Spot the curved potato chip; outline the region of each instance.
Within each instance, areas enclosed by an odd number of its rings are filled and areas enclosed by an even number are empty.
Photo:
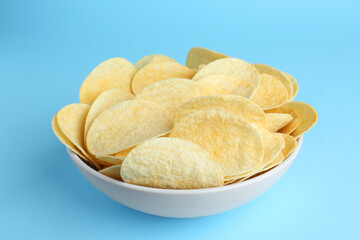
[[[122,181],[122,179],[120,173],[121,169],[121,165],[113,165],[115,166],[111,166],[103,169],[98,172],[102,174],[106,176],[107,176],[116,180]]]
[[[198,70],[199,70],[206,66],[206,64],[200,64],[198,68]]]
[[[262,171],[265,171],[274,167],[280,164],[281,163],[293,152],[297,145],[297,142],[295,138],[287,134],[276,133],[278,135],[284,139],[285,145],[285,146],[281,152],[275,158],[275,159],[266,166],[264,167]]]
[[[282,153],[284,156],[284,158],[286,158],[294,151],[297,146],[297,142],[295,138],[290,135],[286,134],[281,134],[277,133],[282,136],[285,142],[285,147],[282,151]]]
[[[293,95],[293,89],[291,83],[289,79],[283,75],[281,71],[271,66],[263,64],[253,64],[258,71],[262,74],[264,73],[272,76],[276,78],[283,84],[287,91],[288,95],[288,101],[290,101]]]
[[[142,58],[135,63],[135,65],[134,65],[137,70],[139,70],[146,65],[154,63],[167,62],[178,62],[173,59],[169,57],[164,55],[154,54],[152,55],[148,55]]]
[[[83,159],[89,161],[73,143],[65,136],[59,127],[57,121],[57,112],[52,119],[52,129],[56,136],[60,141],[62,143],[72,151]]]
[[[213,84],[205,83],[195,82],[196,86],[195,84],[197,94],[193,98],[201,96],[217,95],[221,95],[226,94],[226,95],[231,94],[229,91],[224,88],[221,87]]]
[[[296,138],[303,134],[313,127],[317,121],[318,116],[314,108],[307,104],[302,102],[289,102],[280,107],[269,110],[265,112],[282,113],[288,113],[292,115],[293,120],[287,125],[278,131],[281,133],[285,133],[290,134]]]
[[[225,178],[226,181],[230,181],[236,179],[245,178],[242,180],[244,180],[256,174],[260,171],[266,166],[270,163],[281,153],[285,146],[285,141],[283,137],[276,134],[272,133],[267,130],[262,128],[258,128],[259,132],[260,131],[264,147],[264,156],[262,160],[260,161],[256,167],[248,172],[236,176],[232,176],[228,178]]]
[[[125,157],[118,157],[109,155],[107,156],[96,156],[97,161],[101,164],[105,166],[109,166],[122,164],[123,161]]]
[[[270,75],[266,74],[261,74],[261,76],[259,86],[255,93],[251,99],[254,102],[263,109],[269,109],[277,107],[283,105],[288,99],[288,93],[286,89],[282,83],[276,78]]]
[[[134,77],[132,81],[132,90],[136,95],[139,94],[142,89],[151,84],[158,81],[167,79],[172,78],[185,78],[190,79],[194,76],[195,72],[187,67],[175,62],[158,62],[160,63],[149,64],[145,66],[138,71]]]
[[[299,87],[297,81],[289,74],[285,72],[282,72],[283,75],[288,78],[291,84],[293,89],[293,93],[292,96],[291,101],[294,99],[297,94]]]
[[[80,103],[73,103],[75,104],[70,104],[62,108],[57,114],[57,123],[59,127],[62,132],[80,151],[86,158],[98,168],[100,167],[96,162],[92,155],[91,155],[85,150],[84,137],[83,139],[84,133],[84,126],[86,117],[90,107],[89,105]]]
[[[170,134],[170,137],[177,137],[194,142],[211,153],[222,169],[225,177],[236,175],[247,172],[256,167],[258,163],[262,160],[264,153],[264,148],[260,133],[256,127],[240,116],[234,113],[222,110],[206,109],[208,110],[200,110],[186,116],[176,123]]]
[[[276,132],[280,129],[287,125],[293,118],[291,114],[281,113],[269,113],[265,114],[267,124],[266,125],[267,127],[265,128],[271,132]]]
[[[128,183],[151,187],[174,189],[191,189],[217,187],[223,185],[223,175],[219,166],[208,152],[194,143],[177,138],[156,138],[145,142],[139,145],[131,151],[124,161],[121,168],[121,176],[124,181]]]
[[[95,99],[104,91],[113,88],[120,88],[124,90],[129,93],[131,93],[131,80],[136,73],[136,69],[130,62],[123,58],[111,58],[99,64],[87,77],[82,84],[80,89],[79,94],[80,103],[92,104]]]
[[[125,158],[130,151],[135,147],[137,147],[135,146],[133,147],[131,147],[127,149],[125,149],[119,152],[114,154],[113,156],[121,158]]]
[[[173,117],[178,107],[183,103],[197,96],[195,87],[196,83],[188,79],[178,78],[174,78],[172,79],[162,80],[149,85],[142,90],[136,97],[137,99],[144,100],[156,103],[163,106]]]
[[[229,75],[209,75],[198,80],[197,82],[202,83],[214,84],[215,85],[227,90],[229,93],[242,96],[246,98],[248,98],[252,97],[255,92],[255,88],[248,82],[242,79]]]
[[[127,149],[121,151],[112,155],[102,156],[97,156],[97,159],[102,163],[100,164],[109,165],[117,165],[122,163],[125,158],[132,149],[136,147],[137,146],[134,146]],[[158,137],[169,137],[170,132],[166,134]]]
[[[121,151],[112,155],[98,156],[96,156],[96,158],[100,164],[107,166],[117,165],[122,164],[123,161],[127,155],[135,146]]]
[[[287,106],[293,109],[299,117],[298,119],[299,123],[297,127],[291,134],[293,137],[297,138],[302,135],[309,130],[316,124],[318,117],[318,116],[316,112],[312,106],[303,102],[290,102],[286,104],[288,105]]]
[[[173,118],[179,106],[188,101],[196,97],[209,95],[216,94],[228,93],[227,91],[212,85],[198,83],[188,79],[176,78],[172,79],[162,80],[154,83],[144,88],[136,97],[136,99],[150,101],[158,104],[163,106],[170,113]]]
[[[262,127],[266,127],[266,121],[265,114],[262,109],[258,107],[255,103],[243,97],[234,95],[212,95],[210,96],[206,96],[195,98],[185,103],[179,107],[177,112],[175,116],[175,122],[179,121],[186,116],[194,112],[199,110],[212,109],[225,110],[239,115],[248,121]]]
[[[164,108],[157,104],[151,102],[139,100],[126,100],[128,101],[121,102],[108,109],[99,115],[94,121],[89,130],[87,137],[87,143],[88,149],[94,156],[103,156],[113,154],[136,145],[148,139],[169,133],[173,125],[173,120],[169,113]]]
[[[298,127],[299,123],[299,117],[295,110],[287,106],[288,103],[285,104],[277,108],[266,110],[265,111],[266,114],[271,113],[284,113],[289,114],[292,116],[292,120],[286,125],[277,131],[280,133],[289,134],[290,134]]]
[[[240,79],[242,79],[248,82],[256,89],[258,87],[260,79],[260,74],[256,68],[251,64],[244,61],[240,59],[232,58],[224,58],[212,62],[207,65],[197,72],[193,78],[194,81],[197,81],[204,77],[211,75],[231,75]]]
[[[216,60],[229,57],[225,55],[211,50],[200,47],[194,47],[189,50],[189,51],[187,55],[186,62],[186,66],[192,69],[200,69],[200,65],[205,65]]]
[[[110,89],[103,92],[97,97],[91,106],[87,115],[85,123],[84,135],[84,139],[86,139],[86,136],[89,128],[98,115],[100,114],[107,109],[116,104],[122,101],[129,100],[135,97],[134,96],[134,95],[119,88],[113,88],[115,89]]]

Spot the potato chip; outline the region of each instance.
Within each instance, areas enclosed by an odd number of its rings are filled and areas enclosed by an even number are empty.
[[[193,78],[194,81],[198,81],[202,78],[211,75],[231,75],[235,77],[246,81],[252,85],[256,90],[258,86],[260,79],[260,74],[255,67],[251,64],[244,61],[240,59],[232,58],[224,58],[212,62],[207,65],[197,72]]]
[[[127,149],[126,149],[114,154],[115,157],[124,158],[128,155],[127,154],[136,146],[132,147],[131,147]],[[167,133],[166,135],[168,135]]]
[[[114,165],[122,164],[123,161],[128,154],[132,149],[136,147],[137,146],[134,146],[127,149],[126,149],[114,154],[105,156],[96,156],[99,161],[101,164],[109,166]],[[169,133],[166,134],[159,137],[169,137]]]
[[[267,127],[265,128],[271,132],[276,132],[280,129],[287,125],[293,118],[291,114],[281,113],[269,113],[265,114],[267,124],[266,125]]]
[[[225,55],[211,50],[199,47],[195,47],[190,49],[187,55],[186,62],[186,66],[190,68],[191,69],[200,69],[200,65],[205,65],[216,60],[229,57]]]
[[[87,77],[84,81],[80,89],[79,94],[79,98],[81,103],[92,104],[93,102],[103,91],[114,88],[120,88],[129,93],[131,93],[131,80],[136,73],[136,69],[130,62],[123,58],[111,58],[99,64]]]
[[[87,152],[86,152],[83,138],[84,134],[84,126],[86,117],[90,107],[89,105],[80,103],[76,103],[65,106],[57,113],[57,123],[59,128],[64,135],[75,145],[86,158],[86,159],[92,163],[98,168],[100,168],[93,156]]]
[[[278,108],[272,109],[268,112],[279,113],[287,113],[291,114],[294,119],[287,125],[279,130],[280,133],[285,133],[290,134],[296,138],[303,134],[313,127],[317,121],[318,116],[315,110],[309,105],[305,103],[301,102],[289,102]]]
[[[248,98],[252,97],[255,92],[255,89],[251,84],[244,80],[230,75],[209,75],[198,80],[197,82],[202,83],[213,84],[227,90],[229,93],[241,96]]]
[[[211,153],[222,169],[225,177],[236,175],[247,172],[256,167],[258,163],[262,160],[264,153],[264,148],[260,133],[258,129],[242,117],[234,113],[222,110],[207,109],[194,112],[186,116],[176,123],[170,134],[170,137],[178,137],[196,143]]]
[[[154,54],[153,55],[149,55],[142,58],[136,62],[134,66],[135,66],[136,70],[140,71],[139,70],[146,65],[155,63],[166,62],[173,62],[177,63],[175,60],[169,57],[164,55]]]
[[[106,176],[107,176],[116,180],[122,181],[122,179],[120,173],[121,169],[121,165],[113,165],[115,166],[111,166],[103,169],[98,172],[102,174]]]
[[[175,116],[175,122],[177,122],[189,114],[199,110],[212,109],[225,110],[239,115],[244,118],[250,122],[262,127],[266,127],[266,122],[265,113],[255,104],[251,101],[243,97],[234,95],[214,95],[210,96],[206,96],[195,98],[185,103],[179,107],[177,112]]]
[[[264,73],[272,76],[278,79],[283,84],[287,91],[288,95],[288,100],[289,102],[292,98],[293,94],[293,89],[290,80],[286,77],[277,69],[268,65],[262,64],[253,64],[258,71],[262,74]]]
[[[225,178],[226,181],[243,178],[248,178],[254,175],[260,171],[266,166],[273,161],[280,152],[284,149],[285,145],[285,141],[283,137],[276,134],[272,133],[267,130],[262,128],[258,128],[261,134],[262,141],[264,146],[264,156],[262,160],[260,161],[256,167],[248,172],[236,176],[232,176],[228,178]]]
[[[294,137],[297,138],[302,135],[309,130],[316,124],[318,117],[318,116],[314,108],[307,104],[303,102],[290,102],[286,104],[288,105],[287,106],[294,110],[299,117],[298,120],[299,122],[297,128],[290,134]]]
[[[132,90],[137,96],[143,88],[155,82],[162,80],[173,78],[183,78],[190,79],[194,76],[195,72],[187,67],[182,65],[175,62],[158,62],[160,63],[149,64],[140,69],[134,77],[132,81]]]
[[[294,99],[297,94],[299,87],[297,81],[289,74],[285,72],[281,72],[284,76],[288,78],[291,84],[293,89],[293,93],[292,96],[291,101]]]
[[[227,91],[221,88],[212,85],[199,83],[193,81],[188,79],[176,78],[173,79],[161,80],[150,85],[144,88],[136,97],[136,99],[149,101],[161,105],[174,117],[177,110],[180,105],[194,98],[199,96],[203,96],[215,94],[228,93]]]
[[[206,66],[206,64],[200,64],[198,68],[198,70],[202,70],[201,69]]]
[[[131,151],[124,161],[121,168],[121,176],[125,182],[144,186],[161,188],[176,189],[189,189],[206,188],[222,186],[224,182],[221,169],[210,154],[205,150],[194,143],[177,138],[156,138],[145,142],[139,145]]]
[[[289,114],[292,116],[292,120],[286,125],[277,131],[280,133],[289,134],[291,133],[298,127],[299,123],[299,117],[295,110],[287,106],[288,103],[285,104],[277,108],[266,110],[265,111],[266,114],[271,113],[284,113]]]
[[[110,166],[122,164],[123,161],[125,157],[119,157],[108,155],[106,156],[96,156],[97,162],[105,166]]]
[[[96,156],[97,161],[103,165],[108,166],[117,165],[122,164],[123,161],[127,155],[135,146],[134,146],[111,155],[101,156]],[[168,135],[167,133],[166,135]]]
[[[99,95],[93,103],[90,108],[85,122],[84,139],[86,139],[86,137],[88,130],[92,123],[96,118],[97,116],[107,109],[116,104],[122,101],[129,100],[135,97],[134,96],[134,95],[119,88],[113,88],[115,89],[110,89],[103,92]]]
[[[259,86],[255,93],[251,99],[254,102],[263,109],[269,109],[277,107],[283,105],[288,99],[288,93],[286,89],[282,83],[276,78],[270,75],[266,74],[261,74],[261,76]]]
[[[136,145],[148,139],[169,133],[173,126],[173,120],[169,113],[164,108],[157,104],[151,102],[139,100],[128,100],[119,103],[100,114],[94,121],[89,130],[87,137],[87,143],[88,149],[94,156],[104,156],[116,153]]]
[[[294,151],[297,146],[297,142],[295,138],[287,134],[278,134],[281,135],[284,139],[285,143],[285,147],[282,151],[282,153],[284,156],[284,158],[286,158]]]
[[[224,184],[225,185],[229,185],[234,183],[238,181],[238,179],[234,179],[232,180],[226,181],[225,179]]]
[[[78,155],[83,159],[89,161],[73,143],[65,136],[59,127],[57,123],[57,115],[56,113],[52,119],[52,129],[56,136],[60,141],[62,143],[67,147],[73,152]]]
[[[287,134],[282,134],[278,133],[277,135],[283,138],[285,143],[285,146],[275,159],[271,162],[265,167],[264,167],[262,171],[265,171],[274,167],[280,164],[281,163],[293,152],[297,145],[297,142],[295,138]]]

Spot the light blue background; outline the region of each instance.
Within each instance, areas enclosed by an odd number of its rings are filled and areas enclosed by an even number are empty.
[[[2,1],[0,3],[0,154],[1,158],[0,189],[0,239],[174,239],[359,239],[360,217],[359,97],[360,43],[360,6],[358,1],[132,1]],[[319,120],[316,126],[305,135],[303,147],[292,167],[278,183],[262,196],[239,208],[216,216],[194,219],[171,219],[152,216],[134,211],[113,201],[91,186],[77,170],[52,132],[50,125],[51,118],[62,106],[78,101],[78,91],[83,80],[96,65],[107,58],[121,56],[135,62],[144,55],[159,53],[170,56],[184,64],[187,51],[194,46],[202,46],[249,61],[270,64],[292,74],[299,82],[300,90],[296,100],[309,103],[318,111]]]

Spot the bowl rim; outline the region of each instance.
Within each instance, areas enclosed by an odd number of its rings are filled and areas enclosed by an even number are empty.
[[[66,149],[70,157],[75,164],[76,165],[91,175],[101,180],[118,186],[132,190],[151,193],[164,194],[201,194],[212,193],[222,191],[227,191],[231,190],[235,188],[239,188],[259,182],[275,174],[285,168],[293,162],[300,149],[302,145],[303,140],[303,136],[300,136],[297,141],[298,141],[297,147],[295,149],[281,164],[258,176],[242,182],[227,185],[218,187],[197,189],[168,189],[154,188],[143,186],[131,184],[124,182],[119,181],[111,178],[102,174],[88,166],[83,160],[68,148],[66,146]]]

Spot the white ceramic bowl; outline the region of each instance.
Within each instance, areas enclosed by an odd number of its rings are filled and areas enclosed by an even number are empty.
[[[67,149],[68,154],[82,174],[99,190],[114,200],[126,206],[136,210],[150,214],[167,217],[182,218],[186,218],[199,217],[217,214],[240,206],[246,203],[262,194],[279,180],[288,169],[297,155],[302,145],[303,137],[299,137],[298,146],[294,151],[283,163],[269,171],[261,175],[246,181],[221,187],[203,189],[187,190],[158,189],[134,185],[118,181],[99,173],[88,166],[75,154],[71,150]]]

